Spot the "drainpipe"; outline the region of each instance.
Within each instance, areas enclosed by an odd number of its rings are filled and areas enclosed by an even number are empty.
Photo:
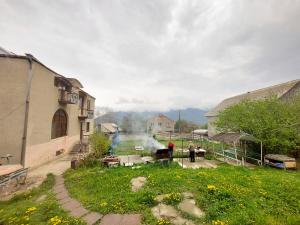
[[[28,72],[28,76],[26,90],[26,95],[25,110],[25,114],[23,132],[22,142],[21,155],[21,163],[24,168],[25,165],[25,156],[26,150],[27,132],[28,120],[29,110],[30,96],[30,92],[32,81],[33,74],[32,69],[33,60],[33,56],[29,54],[26,54],[29,64]]]

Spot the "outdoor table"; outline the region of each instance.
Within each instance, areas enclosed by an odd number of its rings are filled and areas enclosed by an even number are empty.
[[[206,151],[207,150],[201,149],[196,149],[195,152],[197,157],[203,158],[204,159]]]

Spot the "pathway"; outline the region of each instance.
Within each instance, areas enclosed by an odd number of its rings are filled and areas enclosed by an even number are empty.
[[[102,225],[141,225],[141,214],[108,214],[104,216],[96,212],[89,211],[82,206],[80,202],[70,197],[68,192],[64,184],[64,179],[62,175],[58,175],[60,176],[56,176],[56,181],[53,189],[59,202],[61,206],[73,216],[79,218],[80,218],[84,221],[89,225],[99,224]]]

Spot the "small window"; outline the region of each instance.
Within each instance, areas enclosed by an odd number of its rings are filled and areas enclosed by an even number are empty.
[[[90,130],[90,122],[87,122],[86,125],[86,132],[89,132]]]

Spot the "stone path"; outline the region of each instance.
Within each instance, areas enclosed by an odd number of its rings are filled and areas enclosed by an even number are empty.
[[[91,212],[84,208],[80,203],[80,202],[70,197],[68,192],[64,184],[64,178],[60,175],[56,177],[56,181],[53,190],[61,206],[67,211],[74,217],[80,218],[88,224],[86,225],[92,225],[96,224],[105,225],[141,225],[141,214],[108,214],[104,216],[96,212]]]

